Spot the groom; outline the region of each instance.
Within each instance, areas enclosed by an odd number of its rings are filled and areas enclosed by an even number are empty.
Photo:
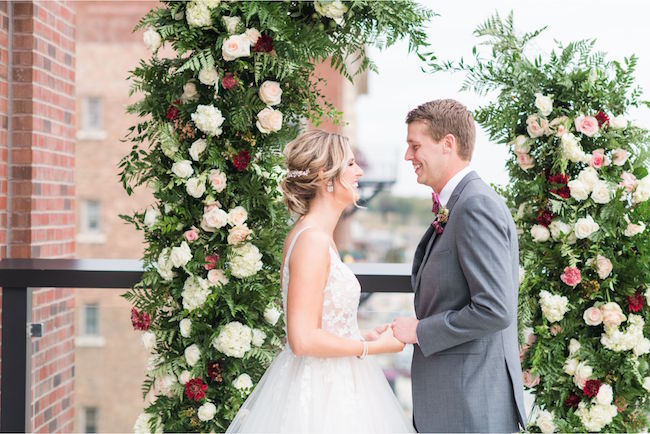
[[[415,310],[417,318],[396,318],[392,325],[394,335],[403,342],[415,344],[412,363],[413,412],[415,428],[421,432],[516,432],[525,426],[522,378],[517,339],[518,256],[518,239],[513,219],[502,198],[469,167],[475,141],[475,126],[472,116],[465,106],[454,100],[444,99],[424,103],[408,113],[406,120],[408,126],[406,160],[412,163],[419,183],[433,188],[433,221],[417,247],[412,270]]]

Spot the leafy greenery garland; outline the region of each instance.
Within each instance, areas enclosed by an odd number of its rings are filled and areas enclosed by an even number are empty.
[[[134,426],[135,431],[224,431],[283,343],[279,276],[282,243],[289,221],[278,187],[283,175],[282,146],[295,137],[305,119],[318,123],[324,116],[337,118],[338,113],[318,92],[319,80],[312,80],[314,64],[330,58],[333,66],[348,78],[355,74],[345,66],[355,57],[362,70],[375,67],[365,55],[365,45],[388,46],[407,36],[410,50],[425,60],[434,55],[420,52],[426,45],[423,27],[434,13],[410,1],[221,2],[217,0],[197,0],[190,2],[165,1],[143,18],[135,29],[144,29],[144,43],[155,53],[131,72],[132,91],[145,97],[127,109],[141,119],[126,138],[134,145],[120,163],[122,184],[129,194],[139,185],[150,185],[157,203],[144,211],[121,217],[145,233],[144,278],[123,296],[133,303],[132,320],[135,329],[142,330],[143,343],[152,353],[142,394],[153,398]],[[159,48],[166,42],[175,51],[171,58],[158,57]]]
[[[481,50],[474,48],[475,64],[449,62],[437,68],[466,72],[463,89],[495,94],[493,102],[477,109],[475,117],[494,141],[509,145],[511,151],[507,166],[512,184],[503,190],[520,231],[521,278],[519,312],[525,385],[535,393],[536,415],[528,428],[532,431],[582,432],[586,431],[637,432],[647,426],[646,412],[650,387],[648,304],[650,300],[650,241],[644,228],[650,220],[648,164],[650,133],[626,119],[630,107],[639,105],[640,89],[634,85],[633,75],[637,59],[633,56],[621,62],[607,61],[604,54],[593,51],[594,41],[582,41],[559,46],[547,57],[526,58],[527,44],[545,29],[516,36],[511,13],[504,21],[496,14],[474,31],[491,50],[488,59],[481,58]],[[522,336],[532,328],[533,334]]]

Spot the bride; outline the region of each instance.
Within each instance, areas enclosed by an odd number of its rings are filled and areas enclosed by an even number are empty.
[[[347,137],[314,129],[304,134],[287,145],[285,152],[288,174],[282,185],[286,205],[291,211],[301,216],[285,239],[282,278],[282,293],[288,344],[270,366],[229,427],[227,432],[413,432],[412,424],[404,415],[380,368],[365,356],[375,354],[400,352],[405,345],[395,338],[390,327],[381,326],[361,336],[357,322],[357,311],[360,294],[360,286],[355,276],[341,261],[333,241],[333,231],[344,209],[358,200],[357,180],[364,173],[354,160]]]

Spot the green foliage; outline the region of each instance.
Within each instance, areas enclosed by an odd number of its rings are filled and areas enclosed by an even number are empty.
[[[314,74],[315,63],[331,59],[332,65],[347,78],[374,66],[364,53],[367,46],[386,47],[403,38],[409,38],[409,49],[426,61],[434,55],[419,51],[426,47],[424,25],[434,14],[411,1],[381,1],[356,0],[344,3],[342,17],[325,8],[318,12],[314,2],[283,1],[229,2],[214,0],[196,0],[192,2],[164,1],[140,20],[136,29],[145,30],[154,51],[152,58],[142,60],[131,73],[131,93],[142,97],[127,110],[139,118],[125,139],[132,144],[131,152],[120,161],[120,180],[128,194],[143,184],[154,190],[155,205],[121,218],[145,233],[144,278],[123,296],[134,305],[135,326],[139,315],[148,314],[151,322],[144,338],[155,347],[142,391],[151,398],[145,412],[151,415],[150,430],[158,421],[166,432],[225,431],[249,392],[235,388],[235,380],[248,375],[255,385],[284,343],[283,321],[270,321],[270,308],[281,310],[280,269],[284,237],[290,220],[277,187],[284,176],[282,152],[285,144],[295,138],[306,119],[317,125],[324,117],[337,121],[341,114],[320,93],[326,83]],[[227,326],[244,330],[238,340],[252,341],[242,357],[214,344]],[[189,399],[177,378],[201,380],[207,387],[204,398]],[[280,101],[269,108],[258,92],[264,82],[277,82],[282,92]],[[231,60],[224,60],[223,45],[233,34],[242,47],[252,43]],[[280,124],[267,129],[258,125],[260,111],[271,109],[282,116]],[[213,419],[202,421],[197,410],[206,403],[214,403],[218,409]],[[196,15],[187,11],[198,7],[210,19],[199,26],[189,24]],[[158,56],[157,37],[173,51],[168,57]],[[223,17],[241,17],[241,21],[230,32]],[[269,47],[255,46],[258,35],[270,39]],[[180,333],[182,320],[191,320],[189,332]],[[195,347],[200,355],[195,364],[191,353]],[[244,255],[239,252],[242,245],[254,251]],[[213,110],[200,120],[199,110]]]
[[[504,192],[520,232],[520,261],[524,270],[519,295],[519,327],[524,369],[541,378],[538,385],[531,384],[537,410],[551,411],[556,431],[565,432],[605,431],[612,432],[640,431],[647,426],[648,386],[648,354],[650,350],[647,297],[650,293],[650,240],[645,233],[631,236],[629,223],[643,224],[649,221],[648,191],[650,180],[647,176],[649,132],[624,120],[629,108],[647,103],[639,100],[641,92],[634,82],[635,55],[620,62],[608,61],[603,53],[594,52],[595,41],[580,41],[558,46],[548,57],[527,58],[528,45],[543,29],[521,35],[516,34],[511,13],[504,21],[496,14],[477,28],[475,33],[483,42],[474,49],[474,62],[449,62],[436,65],[433,69],[462,71],[466,74],[463,89],[493,96],[492,102],[475,110],[475,118],[494,141],[510,146],[511,154],[507,163],[511,184]],[[585,396],[570,360],[580,361],[593,369],[586,378],[598,380],[613,390],[613,417],[595,425],[586,412],[602,415],[603,409],[612,407]],[[588,308],[601,309],[607,302],[619,305],[626,319],[620,326],[587,325],[583,315]],[[557,320],[542,312],[542,291],[565,298],[568,310]],[[644,334],[628,340],[625,349],[607,344],[608,339],[622,345],[621,333],[630,335],[634,322],[642,324]],[[595,132],[578,128],[575,119],[582,115],[601,118]],[[561,278],[567,267],[577,267],[581,274],[579,283],[572,287]],[[594,233],[581,233],[580,220],[589,216],[599,225]],[[621,185],[623,173],[635,174],[638,182],[627,190]],[[608,274],[595,260],[599,257],[611,261],[612,271]],[[633,308],[628,297],[636,294],[643,301],[640,310]],[[577,397],[581,407],[575,409],[564,403],[571,394]],[[524,343],[529,330],[534,332],[535,340]],[[536,432],[540,427],[533,422],[528,428]],[[604,156],[605,164],[598,163],[598,155]],[[627,151],[629,159],[620,158]]]

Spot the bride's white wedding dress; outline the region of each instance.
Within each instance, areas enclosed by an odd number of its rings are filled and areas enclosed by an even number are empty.
[[[378,365],[372,360],[367,358],[362,360],[354,356],[322,358],[295,355],[287,344],[268,369],[229,427],[228,432],[413,432],[412,424],[405,415]],[[322,309],[322,328],[332,334],[352,339],[361,339],[357,321],[357,312],[360,295],[360,286],[354,274],[341,261],[334,249],[330,247],[330,271],[324,291],[324,299]],[[299,235],[309,227],[304,227],[296,234],[288,249],[283,269],[282,295],[285,315],[288,283],[290,278],[288,263],[292,250]]]

